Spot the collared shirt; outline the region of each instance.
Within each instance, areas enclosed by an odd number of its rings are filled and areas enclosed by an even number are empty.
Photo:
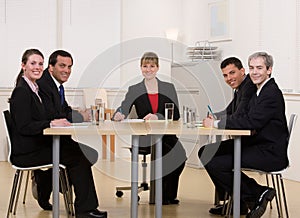
[[[55,83],[57,87],[59,93],[60,88],[59,88],[61,84],[52,76],[53,75],[49,73],[51,77]]]
[[[263,87],[271,78],[267,78],[269,79],[265,80],[258,90],[257,90],[256,94],[258,97]]]
[[[42,100],[38,93],[39,89],[38,85],[36,84],[38,83],[33,82],[24,75],[21,77],[24,78],[24,79],[27,83],[31,89],[37,96],[39,99],[41,103],[42,101]]]

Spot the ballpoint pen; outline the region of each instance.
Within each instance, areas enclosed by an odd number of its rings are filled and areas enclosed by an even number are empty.
[[[209,105],[207,105],[209,111],[212,115],[214,119],[217,119],[216,115],[214,113]]]

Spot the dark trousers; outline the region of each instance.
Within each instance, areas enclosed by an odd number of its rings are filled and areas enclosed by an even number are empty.
[[[225,192],[232,194],[233,190],[233,179],[234,143],[233,139],[206,145],[201,148],[198,153],[199,157],[215,186],[218,193],[220,193],[220,198],[222,199]],[[255,169],[265,171],[274,171],[283,169],[286,165],[286,161],[279,157],[275,156],[271,146],[251,145],[248,144],[242,140],[241,167]],[[252,202],[256,200],[264,190],[265,188],[257,183],[254,179],[249,177],[245,173],[241,172],[241,200],[245,202]]]
[[[179,179],[182,172],[184,168],[186,159],[186,154],[184,149],[181,143],[176,136],[168,135],[163,136],[162,153],[163,157],[162,162],[163,169],[162,170],[163,176],[162,180],[163,196],[163,201],[173,200],[177,198],[177,195],[179,183]]]
[[[164,135],[162,138],[162,179],[163,201],[171,201],[176,199],[178,190],[179,180],[181,174],[184,168],[186,159],[186,153],[181,143],[175,135]],[[155,152],[155,146],[156,142],[151,142],[151,136],[140,136],[139,139],[140,152],[150,154],[151,152],[151,146],[153,146]],[[151,168],[154,169],[155,167],[155,160],[153,160],[151,164]]]
[[[66,166],[70,181],[74,188],[75,196],[76,196],[74,206],[75,204],[75,212],[80,213],[96,209],[99,205],[95,188],[91,166],[97,161],[98,157],[98,153],[93,149],[87,146],[76,142],[67,137],[61,137],[60,156],[60,163]],[[52,147],[50,146],[42,149],[36,152],[19,156],[13,159],[15,164],[19,166],[24,166],[24,167],[48,164],[52,163]],[[45,198],[51,194],[52,188],[52,174],[48,172],[44,172],[41,174],[42,178],[39,178],[38,185],[42,191]]]

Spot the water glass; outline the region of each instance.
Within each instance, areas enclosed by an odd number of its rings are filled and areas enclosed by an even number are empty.
[[[99,109],[98,105],[91,105],[91,120],[92,124],[96,125],[98,122],[98,113]]]
[[[195,127],[196,119],[196,109],[194,108],[189,108],[187,114],[187,126],[188,128],[192,128]]]
[[[165,103],[165,120],[168,121],[173,121],[174,109],[174,103]]]
[[[103,122],[105,119],[105,104],[106,103],[102,102],[98,104],[99,113],[98,114],[98,120],[99,122]]]

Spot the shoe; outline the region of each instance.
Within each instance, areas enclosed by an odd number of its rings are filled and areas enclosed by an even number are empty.
[[[275,189],[271,188],[268,187],[260,196],[257,202],[256,203],[254,208],[247,214],[246,218],[260,218],[264,213],[266,209],[268,202],[272,200],[276,194],[276,193]]]
[[[173,200],[169,200],[169,204],[179,204],[180,201],[177,199],[171,199]]]
[[[52,211],[52,205],[48,202],[50,201],[43,201],[39,199],[38,198],[38,203],[41,208],[48,211]]]
[[[214,207],[209,209],[209,213],[216,215],[224,215],[223,212],[223,205],[219,204]],[[226,203],[224,210],[224,214],[226,211],[226,209],[228,204]]]
[[[212,208],[210,208],[209,213],[216,215],[225,215],[228,205],[228,203],[225,203],[225,206],[224,206],[220,204],[219,204]],[[246,215],[248,213],[248,209],[246,205],[245,204],[241,204],[240,213],[240,215]],[[232,207],[230,213],[232,216],[233,212]],[[225,207],[224,209],[223,211],[223,207]]]
[[[180,201],[177,199],[174,199],[170,200],[165,200],[161,203],[164,205],[177,204],[179,204]]]
[[[97,209],[87,212],[78,214],[75,215],[76,218],[107,218],[107,211],[100,211]]]

